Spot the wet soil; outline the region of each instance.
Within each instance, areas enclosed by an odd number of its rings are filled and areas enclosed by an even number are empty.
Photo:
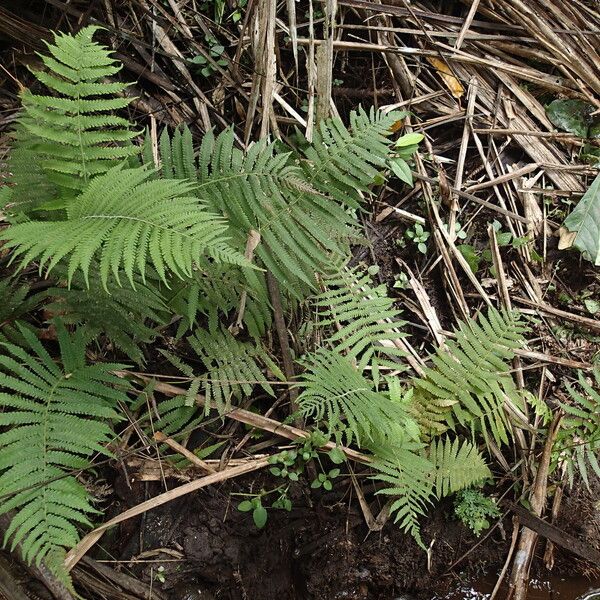
[[[238,479],[216,488],[203,490],[156,509],[112,532],[103,545],[113,558],[127,560],[151,556],[150,562],[129,563],[127,572],[161,590],[167,599],[181,600],[380,600],[445,598],[455,600],[486,598],[506,557],[513,525],[509,517],[482,541],[452,517],[452,505],[448,501],[436,508],[422,526],[423,542],[431,548],[428,554],[390,521],[378,532],[369,532],[354,496],[350,480],[337,482],[333,492],[321,493],[300,482],[292,491],[292,512],[269,508],[268,522],[262,531],[256,528],[249,513],[241,513],[236,508],[242,497],[237,494],[275,488],[280,482],[266,473]],[[552,581],[538,559],[531,576],[542,584],[539,600],[577,598],[594,584],[584,577],[599,576],[588,564],[557,548]],[[591,491],[582,487],[566,492],[558,526],[600,548],[600,516],[594,504],[600,485],[595,481]],[[108,511],[120,512],[127,506],[159,492],[159,483],[134,483],[122,501]],[[555,582],[575,576],[572,596],[567,593],[569,582],[561,587]],[[377,497],[367,494],[373,514],[380,509]],[[536,549],[540,560],[545,548],[543,540]],[[553,580],[555,592],[561,595],[548,595],[547,590]]]

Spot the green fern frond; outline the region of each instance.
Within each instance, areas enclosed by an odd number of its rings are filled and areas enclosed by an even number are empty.
[[[110,276],[121,286],[120,272],[124,272],[134,288],[136,273],[145,279],[147,262],[151,263],[161,279],[167,283],[167,272],[182,279],[191,278],[197,258],[207,255],[219,262],[245,265],[248,261],[229,246],[225,235],[226,227],[220,218],[207,210],[200,200],[189,196],[191,185],[175,180],[151,180],[149,171],[144,168],[128,169],[118,166],[103,175],[94,178],[77,200],[68,208],[68,220],[48,222],[35,221],[17,224],[2,232],[1,238],[7,240],[6,247],[13,248],[13,259],[20,257],[22,267],[36,260],[49,272],[63,259],[68,259],[67,279],[69,284],[76,271],[80,270],[88,286],[90,266],[95,258],[99,261],[100,279],[105,290]]]
[[[52,183],[42,165],[39,154],[36,149],[37,138],[31,135],[23,126],[18,124],[14,131],[10,135],[10,141],[11,149],[8,155],[7,164],[7,172],[10,173],[9,180],[13,185],[0,188],[0,210],[11,217],[18,215],[27,215],[41,206],[55,200],[59,192],[57,186]]]
[[[414,380],[417,415],[424,425],[439,433],[445,431],[447,421],[452,425],[451,417],[461,425],[479,428],[487,439],[490,434],[498,444],[508,443],[508,420],[505,409],[506,402],[522,410],[523,400],[512,379],[510,361],[515,355],[514,350],[521,346],[526,328],[518,319],[517,315],[510,313],[501,313],[490,307],[487,316],[480,315],[478,322],[472,321],[460,323],[456,335],[456,340],[447,341],[447,350],[441,349],[430,358],[434,366],[425,369],[424,376]]]
[[[406,355],[394,345],[395,341],[405,336],[401,329],[405,323],[398,318],[400,311],[395,308],[393,301],[387,295],[386,285],[374,287],[369,274],[359,267],[351,269],[346,267],[334,275],[326,277],[323,281],[326,291],[317,296],[314,303],[320,310],[319,326],[324,327],[334,326],[338,329],[326,340],[340,353],[346,354],[350,359],[357,361],[357,368],[362,372],[368,365],[372,365],[372,374],[376,379],[379,366],[386,366],[398,370],[403,370],[403,365],[397,361]]]
[[[230,226],[230,233],[239,251],[243,251],[250,231],[255,229],[262,238],[255,252],[257,258],[289,292],[302,299],[308,289],[316,288],[314,272],[325,272],[332,262],[338,262],[348,255],[348,241],[357,238],[356,221],[345,209],[356,204],[357,189],[366,192],[378,173],[372,165],[383,165],[390,151],[387,136],[395,117],[374,112],[369,116],[362,112],[352,116],[353,129],[349,132],[338,120],[324,124],[318,138],[319,151],[309,152],[299,163],[286,153],[277,153],[277,145],[261,141],[251,146],[245,153],[234,147],[234,132],[229,129],[215,137],[211,131],[204,136],[196,160],[192,149],[191,136],[186,129],[177,129],[172,139],[163,131],[159,140],[163,174],[189,179],[193,169],[197,174],[197,187],[194,191],[216,212],[223,214]],[[343,184],[344,173],[338,173],[341,164],[352,173]],[[321,159],[330,161],[329,167],[321,165]],[[356,184],[356,188],[347,187],[350,183]],[[346,196],[340,192],[345,185]],[[248,281],[250,288],[257,287]],[[357,147],[352,146],[356,137]],[[334,196],[327,190],[336,191]],[[312,159],[319,161],[315,166]]]
[[[453,442],[449,437],[442,440],[434,440],[429,448],[428,457],[433,465],[434,488],[437,497],[440,498],[468,487],[490,477],[491,473],[478,449],[468,441],[461,442],[456,438]]]
[[[31,295],[29,285],[22,283],[17,279],[7,278],[0,280],[0,341],[4,342],[9,341],[15,343],[21,343],[24,341],[19,329],[19,325],[25,325],[18,320],[38,307],[42,300],[38,295]]]
[[[54,92],[58,96],[39,96],[27,90],[22,94],[23,111],[18,124],[30,135],[28,145],[36,154],[37,161],[50,182],[60,189],[78,193],[86,185],[92,176],[103,173],[128,157],[138,153],[138,148],[129,142],[136,134],[125,119],[115,116],[112,112],[127,107],[131,100],[125,97],[118,97],[130,84],[104,81],[122,69],[110,55],[110,51],[93,41],[94,33],[100,28],[89,25],[74,36],[61,33],[55,34],[54,44],[48,44],[49,55],[40,55],[46,71],[32,71],[37,80]],[[15,184],[24,184],[15,175]],[[38,190],[29,190],[30,195],[38,194]]]
[[[16,513],[6,533],[4,543],[11,541],[12,549],[19,542],[25,560],[38,562],[47,558],[63,580],[69,579],[62,565],[65,549],[75,546],[79,539],[77,524],[90,525],[88,514],[96,513],[85,489],[71,473],[88,467],[91,458],[95,453],[108,454],[105,446],[113,437],[109,422],[120,418],[114,407],[128,400],[123,390],[125,384],[109,372],[123,365],[97,363],[89,366],[85,361],[85,345],[81,331],[70,336],[58,321],[57,329],[62,365],[58,366],[33,333],[21,327],[21,333],[28,343],[26,348],[7,343],[1,344],[0,363],[0,405],[4,409],[0,414],[0,492],[2,499],[0,515],[15,509]]]
[[[357,208],[363,203],[361,193],[367,193],[377,176],[386,170],[386,161],[390,153],[388,137],[392,134],[392,127],[398,119],[399,114],[394,112],[386,114],[373,108],[367,113],[360,107],[359,110],[350,114],[350,128],[347,128],[338,117],[322,121],[319,127],[315,130],[312,144],[305,146],[304,153],[307,160],[303,164],[309,183],[324,195],[332,197],[344,205]]]
[[[600,478],[600,467],[597,454],[600,450],[600,368],[595,368],[589,380],[579,371],[577,385],[566,384],[572,403],[558,402],[565,413],[565,417],[559,431],[554,453],[555,459],[565,464],[570,485],[572,487],[577,471],[589,489],[589,479],[588,466]]]
[[[381,457],[376,457],[371,466],[377,471],[372,478],[376,481],[381,482],[386,485],[376,493],[378,494],[395,497],[390,509],[390,514],[394,514],[394,522],[399,524],[402,530],[410,534],[422,548],[426,549],[421,538],[419,520],[431,505],[434,498],[434,487],[431,475],[433,464],[422,454],[421,449],[418,445],[413,444],[406,447],[395,448],[393,453],[388,452]]]
[[[256,343],[239,341],[225,328],[211,332],[200,328],[186,339],[207,372],[203,375],[195,376],[191,367],[171,354],[164,353],[171,362],[186,375],[193,379],[188,395],[188,403],[192,405],[194,396],[200,391],[204,393],[206,400],[206,412],[210,412],[211,404],[215,404],[220,414],[230,410],[232,400],[242,398],[251,394],[255,385],[260,385],[265,392],[273,396],[274,391],[261,370],[261,366],[265,365],[278,371],[262,347]]]
[[[139,276],[135,276],[135,290],[128,287],[112,287],[110,294],[102,287],[97,266],[89,271],[89,288],[80,272],[74,275],[70,288],[62,287],[52,287],[37,295],[38,299],[46,298],[50,300],[45,307],[50,313],[59,314],[65,324],[83,326],[87,342],[95,341],[100,335],[105,335],[115,347],[123,352],[135,363],[144,363],[144,356],[140,348],[140,344],[149,344],[155,339],[157,332],[150,324],[166,324],[169,318],[169,310],[158,288],[158,282],[149,281],[143,282]]]
[[[374,391],[372,382],[366,379],[351,363],[348,358],[329,350],[321,349],[302,360],[307,370],[302,375],[300,386],[302,391],[297,400],[303,417],[314,421],[318,425],[324,421],[328,435],[333,435],[338,442],[345,438],[347,444],[351,444],[355,438],[359,445],[387,438],[392,439],[397,433],[396,424],[402,424],[408,417],[401,403],[392,402],[389,397],[382,393]]]

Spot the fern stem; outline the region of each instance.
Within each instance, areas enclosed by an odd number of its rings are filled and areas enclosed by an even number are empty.
[[[278,283],[270,271],[267,271],[267,284],[273,310],[275,325],[282,355],[284,373],[287,380],[291,382],[295,380],[295,372],[288,339],[288,334],[283,315],[283,309],[281,301],[281,295]],[[299,414],[297,401],[298,397],[298,389],[294,387],[289,388],[290,406],[290,415],[296,415],[294,418],[294,425],[299,428],[303,428],[303,421]]]

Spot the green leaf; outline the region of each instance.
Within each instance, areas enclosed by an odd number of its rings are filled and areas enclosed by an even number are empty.
[[[406,161],[400,158],[397,158],[390,160],[390,166],[395,175],[402,181],[412,186],[413,184],[413,179],[410,167],[409,166]]]
[[[472,245],[462,244],[456,247],[461,253],[471,268],[472,272],[476,274],[479,268],[480,258]]]
[[[331,461],[335,464],[341,464],[345,462],[345,456],[343,452],[340,448],[336,447],[334,448],[328,452],[328,455]]]
[[[581,199],[575,208],[563,223],[563,226],[572,233],[576,233],[573,243],[574,246],[580,250],[584,258],[592,262],[597,266],[600,266],[600,174],[595,179],[590,187]]]
[[[497,242],[499,247],[507,246],[510,242],[512,238],[512,233],[510,232],[503,232],[497,234]]]
[[[252,510],[253,506],[252,502],[248,500],[244,500],[238,504],[238,510],[242,512],[248,512]]]
[[[397,148],[405,147],[418,144],[424,139],[424,135],[417,133],[410,133],[401,137],[394,143]]]
[[[568,99],[564,100],[554,100],[546,109],[547,115],[550,121],[558,128],[584,138],[588,137],[589,132],[589,128],[592,124],[593,119],[591,115],[594,111],[594,107],[585,101]]]
[[[257,528],[262,529],[265,525],[267,521],[268,515],[267,511],[262,505],[256,507],[253,512],[253,520]]]
[[[593,315],[600,311],[600,302],[596,300],[588,298],[584,300],[584,304],[588,312]]]

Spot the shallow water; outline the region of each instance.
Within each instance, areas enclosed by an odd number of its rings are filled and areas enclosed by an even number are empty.
[[[552,577],[544,580],[531,580],[529,587],[528,600],[600,600],[600,580],[589,580],[583,577],[569,578]],[[433,600],[488,600],[497,580],[490,577],[474,583],[470,583],[457,589],[451,594],[443,598],[434,598]],[[506,588],[502,588],[496,596],[497,600],[503,600],[506,596]]]

